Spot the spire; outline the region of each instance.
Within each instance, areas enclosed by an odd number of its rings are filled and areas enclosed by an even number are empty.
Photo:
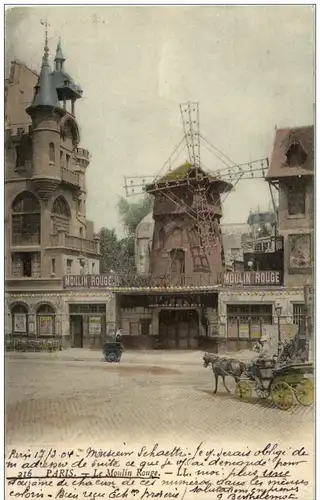
[[[57,46],[55,60],[54,58],[55,64],[55,70],[58,71],[63,70],[64,68],[64,64],[65,58],[64,58],[61,46],[61,40],[60,37]]]
[[[41,25],[42,24],[46,26],[45,33],[45,37],[44,54],[42,60],[42,65],[40,75],[38,79],[37,85],[35,87],[35,93],[34,98],[32,104],[29,109],[39,106],[44,106],[59,107],[59,103],[57,93],[54,84],[50,75],[51,71],[48,58],[49,49],[48,46],[48,34],[47,29],[48,23],[41,21]]]

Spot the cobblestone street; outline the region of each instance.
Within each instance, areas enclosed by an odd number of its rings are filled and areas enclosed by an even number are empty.
[[[203,369],[202,352],[126,351],[120,364],[103,363],[99,351],[69,350],[58,354],[30,353],[9,353],[6,357],[6,433],[7,445],[45,445],[86,440],[93,442],[103,442],[128,439],[133,436],[139,439],[175,438],[214,439],[218,436],[222,439],[247,441],[280,439],[284,441],[301,436],[304,444],[312,440],[314,407],[295,406],[288,411],[281,411],[274,407],[271,401],[254,400],[249,403],[239,401],[234,394],[227,394],[221,381],[217,395],[213,395],[213,378],[211,369]],[[234,393],[234,381],[227,379],[228,386]]]

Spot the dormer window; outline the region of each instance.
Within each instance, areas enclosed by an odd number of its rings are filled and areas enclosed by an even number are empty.
[[[306,161],[307,159],[307,154],[300,142],[294,141],[291,145],[287,151],[286,155],[287,159],[287,164],[292,167],[302,166]]]

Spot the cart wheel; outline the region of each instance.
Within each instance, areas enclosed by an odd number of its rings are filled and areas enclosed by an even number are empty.
[[[281,410],[287,410],[293,406],[294,402],[294,396],[293,391],[290,385],[282,381],[278,381],[272,386],[271,391],[271,395],[273,403]]]
[[[239,381],[236,387],[236,394],[240,399],[245,400],[250,400],[252,397],[252,388],[250,383],[244,380],[240,381]]]
[[[266,399],[268,398],[270,394],[269,389],[266,389],[256,383],[255,389],[257,396],[261,399]]]
[[[117,355],[116,357],[115,353],[109,353],[107,357],[108,362],[116,362],[117,360]]]
[[[311,380],[307,378],[303,378],[299,383],[295,389],[295,395],[296,399],[300,405],[304,406],[308,406],[313,404],[314,400],[314,388],[313,384]]]

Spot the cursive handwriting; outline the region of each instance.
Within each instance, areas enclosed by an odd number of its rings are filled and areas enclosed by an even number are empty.
[[[132,500],[169,499],[186,500],[197,497],[201,499],[207,495],[208,499],[227,500],[307,500],[307,492],[312,492],[312,458],[304,447],[285,448],[276,443],[266,443],[263,447],[238,449],[206,445],[202,442],[193,447],[175,445],[168,448],[157,443],[150,446],[144,445],[136,450],[124,443],[119,447],[97,448],[91,447],[85,448],[63,449],[47,448],[21,450],[12,449],[7,453],[5,461],[6,468],[7,498],[26,499],[40,498],[49,499],[127,499]]]

